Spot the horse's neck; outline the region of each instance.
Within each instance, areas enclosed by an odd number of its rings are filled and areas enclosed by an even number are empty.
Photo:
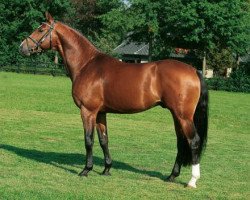
[[[70,75],[71,80],[74,81],[76,77],[79,73],[82,68],[97,54],[98,50],[84,37],[74,30],[66,26],[67,25],[59,24],[61,25],[57,32],[60,45],[59,44],[58,50],[63,58],[66,67]]]

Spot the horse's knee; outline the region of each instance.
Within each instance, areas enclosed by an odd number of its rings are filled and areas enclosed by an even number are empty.
[[[85,133],[85,146],[87,150],[92,149],[94,141],[93,138],[93,134]]]

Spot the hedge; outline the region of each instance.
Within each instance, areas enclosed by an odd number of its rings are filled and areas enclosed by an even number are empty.
[[[250,91],[250,80],[249,67],[249,63],[243,66],[242,66],[231,74],[229,78],[218,77],[207,79],[206,80],[207,84],[209,89],[216,90],[222,90],[227,91],[240,92],[249,93]]]
[[[59,65],[44,64],[36,65],[35,64],[31,66],[27,65],[23,65],[7,66],[0,66],[0,71],[14,72],[19,73],[37,74],[44,74],[56,76],[61,75],[59,76],[63,75],[63,76],[67,74],[64,67],[65,66]]]

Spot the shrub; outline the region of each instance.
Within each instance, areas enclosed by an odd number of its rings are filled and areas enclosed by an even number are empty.
[[[250,93],[250,76],[249,63],[246,63],[233,72],[229,78],[217,77],[209,79],[206,80],[209,89],[216,90],[221,90],[237,92],[243,92]]]
[[[224,73],[226,68],[234,68],[236,63],[232,53],[230,49],[226,49],[214,48],[216,49],[212,49],[208,52],[207,53],[207,65],[209,68],[214,70],[214,74],[221,75]]]

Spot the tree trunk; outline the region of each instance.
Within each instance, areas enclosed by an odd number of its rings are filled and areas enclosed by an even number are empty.
[[[240,64],[240,57],[238,53],[236,56],[236,68],[237,70]]]
[[[152,53],[153,43],[152,45],[153,41],[153,37],[150,37],[149,42],[149,52],[148,61],[151,62],[152,60]]]
[[[206,54],[204,51],[204,55],[202,65],[202,74],[204,78],[206,74]]]
[[[54,62],[57,66],[58,62],[58,55],[56,51],[54,59]]]

